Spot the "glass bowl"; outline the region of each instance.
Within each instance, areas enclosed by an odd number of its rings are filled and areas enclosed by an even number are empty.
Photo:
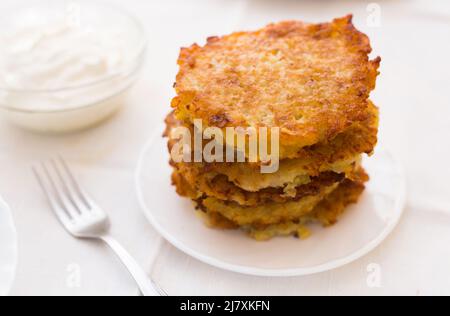
[[[119,47],[122,52],[126,52],[125,62],[112,71],[82,82],[68,83],[68,80],[58,82],[58,78],[51,78],[53,84],[49,87],[39,85],[39,80],[26,78],[19,86],[9,85],[7,81],[0,79],[0,111],[2,115],[12,122],[22,127],[35,131],[49,133],[60,133],[80,130],[98,124],[113,114],[122,106],[127,103],[128,92],[135,82],[143,65],[145,59],[147,42],[145,32],[141,24],[136,19],[121,8],[100,1],[82,0],[69,2],[57,0],[42,0],[28,1],[16,1],[12,7],[0,13],[0,47],[7,33],[15,30],[26,21],[27,28],[31,25],[46,25],[63,21],[76,24],[81,30],[95,34],[101,34],[103,39],[109,35],[121,34],[122,38],[126,38],[126,47]],[[69,39],[65,39],[70,49],[79,49]],[[38,69],[40,73],[51,74],[54,69]],[[34,67],[33,57],[23,54],[22,58],[27,58]],[[0,68],[2,65],[2,58],[7,58],[0,53]],[[27,74],[27,69],[23,67],[20,71]],[[37,68],[41,61],[37,58],[36,62]]]

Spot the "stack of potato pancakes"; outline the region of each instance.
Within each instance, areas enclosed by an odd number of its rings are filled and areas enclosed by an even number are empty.
[[[258,240],[266,240],[278,235],[291,235],[302,238],[308,237],[307,223],[318,222],[325,226],[334,224],[347,206],[358,201],[368,177],[361,165],[362,154],[372,154],[377,141],[378,121],[378,109],[368,98],[374,88],[381,58],[369,59],[371,49],[368,37],[354,28],[351,15],[334,20],[330,23],[312,24],[295,21],[279,22],[253,32],[240,32],[221,37],[211,37],[204,46],[195,45],[182,49],[178,62],[180,68],[175,85],[177,95],[172,102],[173,112],[166,118],[167,128],[165,135],[169,138],[169,150],[180,139],[173,136],[175,128],[182,126],[195,132],[194,120],[202,120],[202,128],[217,127],[225,132],[227,128],[279,128],[279,169],[273,173],[261,173],[261,166],[268,161],[222,162],[170,162],[174,168],[172,179],[178,193],[195,201],[198,212],[210,226],[218,228],[241,228]]]

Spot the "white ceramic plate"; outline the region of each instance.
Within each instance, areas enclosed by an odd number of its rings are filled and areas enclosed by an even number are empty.
[[[14,279],[17,260],[17,237],[15,228],[9,207],[0,196],[0,296],[4,296],[8,294],[11,288]]]
[[[364,166],[372,178],[358,204],[351,206],[336,225],[330,228],[312,227],[313,235],[305,241],[292,238],[275,238],[267,242],[258,242],[248,238],[242,231],[224,231],[207,228],[195,214],[192,202],[177,195],[170,179],[171,169],[168,164],[169,156],[165,139],[161,137],[153,137],[142,152],[136,173],[136,184],[139,201],[148,219],[158,232],[174,246],[186,253],[210,265],[240,273],[263,276],[301,276],[326,271],[348,264],[373,250],[389,235],[397,224],[403,211],[405,198],[405,183],[402,169],[388,152],[378,149],[374,156],[364,161]]]

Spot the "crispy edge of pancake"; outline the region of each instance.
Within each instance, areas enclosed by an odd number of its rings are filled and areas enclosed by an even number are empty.
[[[302,158],[281,160],[278,172],[271,174],[262,174],[258,165],[250,163],[172,163],[174,167],[185,170],[183,172],[207,177],[209,173],[226,175],[235,185],[247,191],[257,191],[269,187],[281,187],[296,180],[301,175],[306,184],[310,176],[317,176],[322,172],[329,171],[350,174],[354,163],[359,163],[361,152],[371,153],[377,142],[378,120],[378,108],[371,103],[370,111],[371,115],[368,121],[357,124],[338,136],[328,144],[320,144],[303,149]],[[183,123],[179,121],[171,113],[166,119],[166,130],[164,135],[169,138],[168,146],[170,152],[176,140],[170,137],[172,130]]]
[[[198,175],[194,175],[189,172],[183,172],[183,169],[178,169],[173,173],[176,173],[175,178],[181,177],[183,180],[174,180],[174,185],[178,186],[183,185],[189,185],[192,191],[188,197],[193,197],[206,196],[213,197],[219,200],[235,202],[243,206],[256,206],[271,202],[281,203],[292,201],[297,201],[307,196],[319,194],[322,187],[338,183],[345,179],[346,175],[332,172],[325,172],[316,177],[313,177],[307,184],[299,184],[293,183],[285,187],[275,188],[266,188],[256,192],[246,191],[229,181],[226,176],[218,174]]]
[[[318,170],[309,168],[311,164],[307,162],[296,161],[282,162],[280,168],[276,173],[268,174],[264,174],[253,169],[236,168],[231,165],[225,164],[220,166],[217,164],[210,168],[211,164],[193,163],[176,163],[172,160],[170,164],[187,178],[191,182],[193,186],[197,186],[200,191],[208,192],[215,178],[225,179],[239,189],[248,192],[257,192],[272,188],[283,189],[292,188],[308,184],[318,177],[325,173],[343,174],[350,179],[354,171],[360,164],[362,159],[361,154],[348,160],[339,161],[331,164],[324,164]]]
[[[247,232],[249,236],[259,241],[265,241],[277,236],[294,236],[304,240],[310,236],[308,225],[312,223],[319,223],[325,227],[334,225],[350,204],[357,203],[365,188],[364,182],[368,181],[368,176],[362,169],[358,180],[354,181],[347,179],[340,184],[334,191],[316,205],[311,212],[294,220],[268,225],[251,225],[242,227],[219,213],[213,212],[202,206],[202,210],[198,213],[208,227],[219,229],[243,229]]]
[[[247,228],[249,235],[253,238],[261,241],[268,240],[276,236],[287,236],[291,235],[304,240],[310,236],[310,232],[307,228],[308,224],[316,222],[322,224],[325,228],[336,224],[339,218],[345,211],[347,207],[351,204],[357,203],[364,190],[364,186],[363,182],[355,182],[350,180],[346,180],[340,184],[339,187],[317,205],[311,213],[295,221],[281,223],[265,227],[251,227]]]
[[[378,141],[379,111],[378,107],[372,102],[368,100],[367,115],[366,120],[352,124],[348,129],[337,135],[333,138],[325,142],[321,142],[311,146],[307,146],[297,151],[295,158],[284,159],[280,156],[280,162],[294,161],[307,161],[319,165],[324,162],[330,163],[357,155],[362,153],[371,154]],[[172,131],[179,127],[188,128],[191,135],[195,134],[193,125],[187,124],[177,119],[173,111],[167,115],[165,120],[166,128],[163,135],[168,138],[169,151],[179,141],[172,136]],[[215,163],[219,165],[236,166],[241,166],[246,169],[251,168],[259,171],[262,162],[253,163],[249,162],[231,162],[229,163]],[[204,140],[203,147],[211,140]],[[209,163],[210,167],[214,167],[214,163]],[[193,136],[190,143],[194,144]],[[190,146],[192,151],[194,146]],[[220,139],[218,143],[222,143]],[[224,152],[226,147],[224,145]]]
[[[329,186],[322,187],[318,194],[306,196],[297,201],[289,201],[281,203],[271,202],[255,206],[242,206],[234,202],[224,201],[211,197],[203,197],[196,202],[209,211],[207,212],[216,212],[240,226],[267,225],[293,220],[302,216],[312,211],[315,206],[340,185],[336,183]]]
[[[172,102],[172,107],[176,109],[178,118],[188,123],[192,123],[194,119],[203,119],[205,126],[220,127],[281,127],[281,158],[295,158],[298,150],[306,146],[330,140],[356,122],[366,120],[367,101],[370,91],[374,89],[380,61],[379,57],[370,61],[367,55],[372,51],[368,37],[356,29],[352,22],[352,16],[348,15],[328,23],[312,24],[294,21],[289,21],[273,24],[254,32],[238,32],[227,36],[210,38],[204,47],[195,44],[188,48],[182,48],[178,62],[180,68],[175,85],[177,95]]]

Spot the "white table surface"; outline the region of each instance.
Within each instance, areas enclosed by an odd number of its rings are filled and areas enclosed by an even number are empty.
[[[134,90],[129,106],[107,123],[95,129],[72,135],[50,137],[32,134],[0,121],[0,193],[12,208],[19,236],[19,264],[12,295],[136,295],[136,286],[110,251],[104,245],[74,240],[65,233],[52,215],[30,172],[31,163],[59,153],[65,156],[75,168],[83,183],[112,217],[114,235],[171,295],[266,295],[397,294],[421,295],[430,294],[450,294],[450,187],[446,180],[450,175],[448,164],[450,157],[450,104],[447,94],[450,87],[450,3],[446,1],[378,1],[381,11],[380,27],[372,27],[367,24],[369,1],[233,0],[166,0],[162,1],[116,0],[138,16],[146,26],[150,40],[149,57],[142,78]],[[140,150],[169,108],[179,47],[202,42],[207,36],[225,34],[236,30],[257,28],[269,22],[285,19],[298,19],[312,21],[325,21],[351,12],[355,14],[354,23],[371,37],[374,53],[382,56],[381,76],[372,98],[381,109],[381,142],[393,150],[404,164],[408,179],[408,201],[404,217],[395,232],[371,254],[349,265],[333,271],[305,277],[289,278],[257,278],[224,271],[206,265],[185,255],[161,240],[141,213],[135,194],[133,175]],[[0,9],[12,1],[6,0],[0,2]]]

